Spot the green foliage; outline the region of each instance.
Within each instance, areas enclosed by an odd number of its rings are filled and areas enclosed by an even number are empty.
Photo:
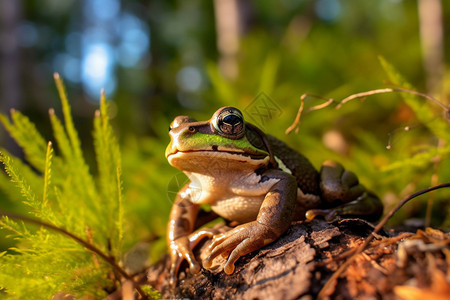
[[[340,86],[335,91],[323,77],[329,75],[324,71],[318,71],[322,77],[311,74],[304,75],[311,70],[296,62],[302,59],[312,43],[311,38],[304,41],[304,45],[291,53],[281,46],[276,52],[262,50],[264,45],[269,42],[263,36],[256,37],[248,36],[242,41],[245,45],[240,62],[240,76],[234,81],[228,81],[221,77],[214,64],[208,65],[208,74],[213,87],[210,99],[219,100],[221,105],[235,105],[244,111],[259,91],[263,91],[283,110],[279,117],[267,120],[264,130],[284,140],[291,146],[306,155],[318,168],[325,159],[333,159],[339,161],[348,169],[356,173],[363,184],[378,194],[385,202],[387,212],[396,201],[400,201],[407,194],[440,182],[447,182],[450,177],[449,159],[450,149],[450,132],[448,122],[442,116],[442,107],[426,98],[403,92],[370,96],[363,102],[356,101],[344,105],[337,111],[333,105],[321,110],[303,114],[299,134],[286,136],[282,134],[294,119],[301,93],[310,93],[339,100],[358,92],[371,90],[378,87],[379,78],[370,78],[371,72],[364,73],[363,80],[355,78],[355,71],[351,68],[359,64],[356,62],[336,60],[334,55],[330,55],[329,49],[324,46],[324,52],[328,51],[328,58],[341,66],[336,68],[338,74],[348,76],[339,78]],[[397,219],[392,223],[400,223],[406,218],[417,217],[424,219],[428,198],[434,198],[432,226],[448,226],[450,219],[447,199],[450,191],[443,189],[433,195],[429,194],[413,201],[396,214]],[[394,67],[380,58],[385,75],[380,75],[381,79],[387,77],[395,87],[416,91],[421,90],[409,84]],[[326,133],[330,131],[340,133],[347,150],[339,153],[327,148],[324,144]],[[306,109],[323,101],[308,96],[305,103]],[[310,64],[321,57],[320,53],[311,49]],[[388,135],[392,138],[392,148],[387,151]],[[370,64],[377,63],[376,56],[374,52]],[[398,116],[399,112],[407,112],[407,118]],[[408,125],[411,130],[400,130]],[[259,70],[254,77],[256,64]],[[438,182],[433,183],[432,178],[438,178]],[[377,66],[371,66],[370,70],[376,70]],[[365,60],[361,65],[370,65]],[[307,88],[305,82],[311,84]],[[282,40],[288,40],[286,35]],[[351,49],[345,51],[357,51]]]
[[[441,138],[448,142],[450,138],[449,124],[444,118],[436,117],[436,112],[432,108],[431,102],[425,103],[428,100],[409,93],[402,93],[403,98],[409,107],[413,110],[417,117],[419,121],[421,121],[436,137]],[[385,71],[388,75],[391,82],[395,85],[403,87],[407,89],[414,90],[410,83],[405,80],[400,73],[395,70],[395,68],[384,59],[380,57],[380,61]]]
[[[428,136],[430,137],[434,136],[438,139],[437,143],[421,145],[419,144],[420,138],[412,141],[418,141],[417,145],[413,144],[410,147],[411,152],[407,152],[408,157],[403,157],[385,166],[383,169],[386,173],[397,174],[397,178],[407,174],[404,178],[418,182],[425,182],[425,185],[438,184],[430,179],[434,176],[439,179],[439,182],[446,182],[450,176],[450,171],[448,166],[450,155],[450,126],[447,120],[443,117],[442,110],[443,104],[440,108],[428,99],[409,93],[401,93],[405,102],[415,114],[417,118],[425,128]],[[384,59],[380,58],[381,63],[391,82],[395,85],[403,88],[415,90],[401,75],[395,68]],[[436,200],[434,205],[437,209],[436,214],[443,213],[444,221],[439,225],[445,228],[450,226],[450,214],[448,208],[448,200],[449,190],[441,191],[441,197]],[[428,199],[433,198],[433,195],[428,195]],[[414,136],[414,132],[409,133]],[[412,177],[410,174],[416,174]]]
[[[108,107],[103,93],[100,102],[100,110],[96,112],[94,120],[94,142],[98,167],[98,176],[94,177],[91,173],[82,153],[81,144],[71,116],[70,108],[61,79],[55,75],[56,83],[61,100],[64,119],[64,125],[51,109],[50,118],[59,154],[55,153],[51,142],[47,143],[27,117],[16,111],[11,111],[11,121],[5,116],[1,116],[1,122],[24,151],[27,163],[23,163],[3,150],[0,159],[13,185],[8,185],[20,191],[22,201],[26,206],[29,214],[38,219],[62,228],[91,243],[108,255],[118,260],[120,254],[123,235],[121,162],[119,149],[108,118]],[[12,298],[23,299],[32,298],[49,299],[58,292],[70,293],[79,297],[83,295],[105,296],[104,288],[110,287],[114,284],[108,275],[112,272],[110,265],[92,253],[88,252],[83,246],[61,234],[4,217],[0,222],[1,226],[11,231],[11,235],[17,242],[16,246],[0,256],[0,285]],[[1,187],[8,186],[2,182]],[[4,175],[0,180],[5,181]]]
[[[433,135],[444,141],[443,146],[437,147],[437,145],[421,146],[417,145],[411,148],[417,153],[403,160],[393,162],[384,168],[385,171],[392,171],[400,169],[405,169],[418,168],[428,167],[434,163],[433,158],[438,156],[447,157],[450,152],[450,133],[448,121],[441,117],[436,117],[436,111],[434,111],[432,106],[433,104],[426,99],[410,93],[402,93],[402,96],[406,103],[413,111],[417,118],[426,129],[429,135]],[[399,73],[395,68],[382,58],[380,58],[381,64],[388,75],[390,80],[394,85],[403,87],[410,90],[415,90]]]

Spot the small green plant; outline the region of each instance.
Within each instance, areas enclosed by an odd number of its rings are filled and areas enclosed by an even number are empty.
[[[2,149],[0,158],[7,175],[0,174],[1,187],[6,186],[5,181],[11,181],[9,193],[21,199],[28,212],[22,217],[9,218],[4,214],[0,221],[0,226],[9,230],[17,245],[0,255],[0,286],[6,296],[19,299],[35,298],[42,299],[50,299],[57,293],[66,293],[79,297],[86,295],[102,298],[110,291],[117,289],[121,278],[130,279],[118,265],[122,250],[123,230],[121,160],[119,148],[108,117],[108,106],[104,94],[101,94],[100,107],[94,117],[94,142],[98,172],[98,176],[93,176],[83,156],[80,141],[72,119],[70,106],[67,99],[65,89],[59,75],[55,73],[55,82],[61,99],[64,123],[57,117],[54,111],[50,109],[50,118],[57,147],[55,152],[52,143],[45,140],[26,116],[12,109],[10,118],[1,114],[0,120],[10,134],[23,149],[26,163]],[[30,220],[40,220],[31,225]]]
[[[286,135],[293,131],[298,132],[301,124],[300,120],[305,106],[305,99],[308,97],[320,99],[323,103],[309,108],[306,113],[330,106],[338,109],[342,107],[348,102],[379,94],[400,93],[405,103],[415,115],[419,125],[411,126],[405,126],[388,134],[389,140],[386,150],[392,150],[391,140],[394,132],[400,133],[404,130],[404,136],[408,131],[409,137],[401,150],[395,149],[389,158],[385,155],[385,162],[381,165],[379,172],[384,174],[384,184],[394,182],[402,189],[412,181],[415,185],[422,186],[424,181],[427,185],[436,186],[441,181],[448,181],[449,175],[448,168],[450,149],[450,133],[449,129],[450,117],[450,105],[446,105],[432,96],[415,91],[413,86],[407,82],[395,68],[380,56],[380,62],[390,81],[394,87],[376,89],[350,95],[340,101],[315,95],[303,94],[300,99],[300,105],[296,118],[291,126],[287,128]],[[427,202],[425,223],[428,227],[431,221],[434,198],[431,192]],[[365,143],[372,144],[371,149],[382,149],[379,144],[366,134],[359,134],[366,137]],[[438,208],[447,206],[445,194],[438,201]],[[445,228],[450,224],[450,216],[447,212],[445,219],[440,225]],[[414,132],[412,128],[421,126],[426,134]],[[372,158],[366,154],[366,160]],[[360,109],[366,109],[363,104]],[[374,155],[381,154],[375,151]],[[357,154],[353,153],[355,159]]]

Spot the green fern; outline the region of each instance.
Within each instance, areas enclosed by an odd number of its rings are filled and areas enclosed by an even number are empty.
[[[81,144],[71,116],[70,108],[62,81],[56,73],[55,80],[62,104],[64,123],[50,109],[50,118],[59,153],[55,153],[51,142],[46,142],[27,117],[16,111],[11,111],[10,119],[6,116],[0,115],[0,121],[24,151],[27,164],[14,157],[3,149],[0,158],[11,182],[20,193],[22,202],[28,209],[28,214],[51,225],[62,228],[76,236],[92,244],[117,262],[120,254],[123,235],[121,162],[119,148],[108,119],[108,106],[102,92],[100,107],[94,118],[94,142],[99,173],[97,179],[92,175],[82,153]],[[28,298],[49,299],[59,292],[69,293],[79,297],[86,295],[97,297],[104,297],[106,288],[113,288],[116,283],[110,279],[113,272],[112,267],[98,256],[86,250],[85,246],[57,232],[36,226],[25,225],[23,222],[4,217],[0,221],[0,226],[11,231],[11,235],[17,242],[15,247],[0,255],[0,287],[11,298],[24,299]],[[0,176],[0,187],[6,187],[5,176]],[[18,195],[13,192],[8,193],[12,195]]]
[[[401,93],[405,102],[414,112],[417,118],[421,123],[429,132],[440,140],[439,145],[434,146],[430,145],[418,146],[414,143],[413,146],[409,146],[409,151],[412,155],[404,154],[398,159],[383,168],[384,171],[388,171],[392,174],[397,176],[395,180],[400,182],[405,179],[411,182],[414,181],[424,185],[429,185],[433,183],[430,177],[436,175],[440,182],[447,182],[450,174],[448,166],[450,153],[450,129],[448,121],[448,107],[431,97],[420,97],[412,93]],[[388,76],[390,81],[395,85],[410,90],[415,90],[400,74],[395,68],[384,59],[380,58],[381,64]],[[436,208],[445,207],[448,197],[448,191],[442,191],[439,198],[434,200]],[[441,225],[444,229],[450,225],[450,214],[447,213]],[[443,110],[447,117],[438,117],[438,110]],[[430,210],[427,215],[431,216],[431,206],[430,202],[427,209]],[[438,215],[443,211],[439,209],[434,209]],[[417,174],[414,179],[409,174]],[[402,178],[402,174],[407,175]],[[434,196],[430,196],[430,199]]]
[[[434,112],[430,103],[425,103],[425,99],[413,94],[409,93],[402,93],[402,96],[408,106],[413,110],[417,117],[419,121],[423,123],[436,137],[444,139],[446,142],[450,142],[450,132],[448,123],[442,118],[436,117],[436,113]],[[406,81],[403,77],[392,65],[387,62],[384,58],[380,57],[380,61],[383,68],[389,77],[389,79],[393,84],[409,90],[414,90],[411,84]]]
[[[433,163],[433,159],[438,156],[442,156],[447,157],[450,155],[450,145],[440,148],[430,147],[422,152],[418,153],[411,157],[402,160],[396,161],[382,168],[384,172],[398,170],[404,168],[424,168],[428,166]]]
[[[449,156],[450,150],[450,134],[449,125],[445,118],[440,117],[436,117],[436,113],[432,104],[426,99],[410,93],[401,93],[402,96],[406,103],[414,112],[418,120],[433,134],[438,138],[444,140],[446,146],[439,148],[430,147],[427,149],[421,149],[420,153],[410,158],[395,162],[385,168],[386,171],[390,171],[401,168],[416,167],[424,167],[433,163],[432,158],[437,155]],[[409,90],[415,90],[400,74],[392,65],[387,62],[384,58],[380,57],[381,64],[393,84]]]

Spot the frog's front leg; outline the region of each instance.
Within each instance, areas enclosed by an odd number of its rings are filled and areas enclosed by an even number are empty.
[[[167,244],[169,248],[169,253],[171,261],[170,278],[170,283],[171,285],[175,284],[179,268],[183,260],[186,259],[189,264],[191,273],[196,273],[200,271],[200,266],[193,254],[192,250],[200,240],[206,237],[213,237],[213,232],[206,230],[202,230],[192,233],[199,208],[199,205],[193,203],[190,199],[189,184],[186,184],[179,192],[172,207],[167,232]]]
[[[224,272],[227,274],[232,274],[235,268],[234,263],[242,256],[259,249],[268,244],[276,240],[280,235],[286,231],[292,221],[296,200],[297,187],[295,178],[288,174],[278,170],[268,170],[261,176],[273,179],[278,179],[278,182],[274,184],[266,195],[260,209],[256,220],[251,222],[240,225],[225,233],[215,235],[209,247],[210,254],[203,262],[204,268],[210,268],[215,257],[221,254],[229,254],[227,261],[224,266]]]
[[[333,208],[323,209],[315,209],[309,210],[306,214],[307,219],[312,219],[318,215],[325,216],[326,220],[331,221],[335,219],[339,216],[356,216],[364,218],[368,220],[377,220],[381,215],[383,211],[383,207],[380,199],[374,194],[366,190],[364,186],[360,184],[358,178],[353,172],[346,170],[339,163],[332,161],[327,161],[323,163],[320,173],[321,183],[320,181],[321,198]]]

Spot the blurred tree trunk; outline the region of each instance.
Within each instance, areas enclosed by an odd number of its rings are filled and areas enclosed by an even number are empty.
[[[441,0],[419,0],[418,5],[420,25],[420,34],[424,69],[426,70],[427,90],[430,95],[438,95],[442,94],[443,88],[443,82],[445,69],[444,56],[444,38],[443,13]],[[433,200],[433,195],[428,200],[425,221],[425,226],[429,227],[432,218]],[[439,177],[436,171],[432,176],[430,186],[437,185]],[[438,170],[441,159],[440,155],[433,158],[435,170]],[[444,139],[439,139],[438,148],[443,148],[445,144]]]
[[[20,91],[19,60],[18,41],[17,30],[20,19],[21,0],[0,0],[0,74],[0,108],[3,113],[13,107],[18,109],[20,105]]]
[[[239,45],[241,26],[239,10],[239,5],[237,0],[215,0],[214,3],[217,39],[216,37],[217,48],[220,56],[218,63],[221,72],[227,79],[236,79],[239,72],[237,58],[237,54],[239,49]]]
[[[444,70],[444,42],[442,5],[441,0],[419,0],[418,5],[420,24],[420,33],[422,48],[423,62],[427,77],[427,85],[428,93],[434,94],[436,93],[440,93],[442,89],[442,82]]]

